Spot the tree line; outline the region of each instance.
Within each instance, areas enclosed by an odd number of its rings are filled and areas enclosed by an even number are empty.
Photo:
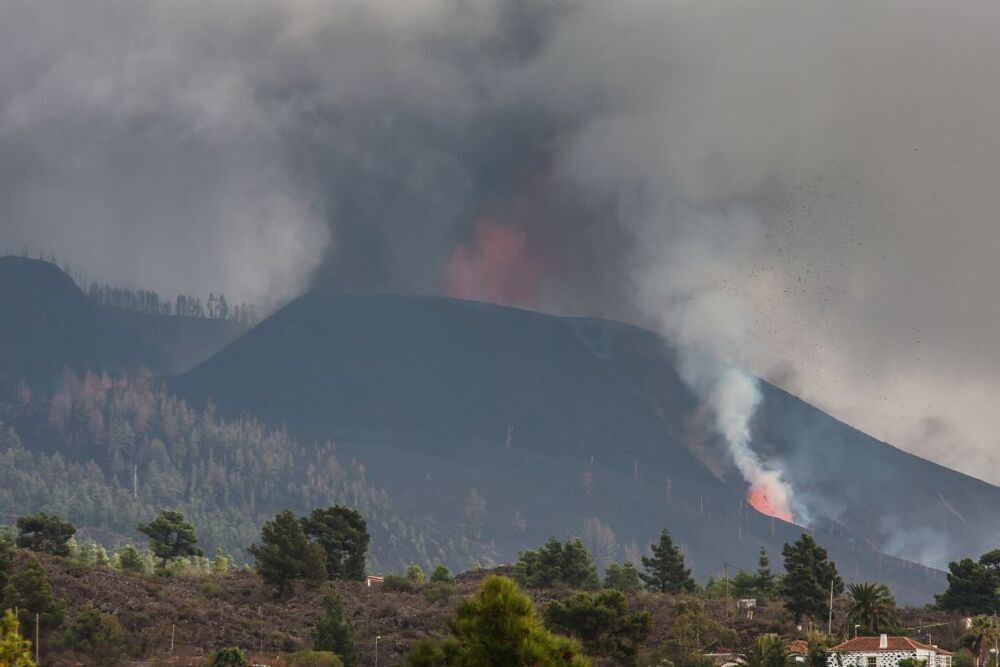
[[[124,288],[92,282],[87,291],[87,296],[94,303],[100,306],[125,309],[152,315],[168,317],[172,316],[192,318],[226,320],[234,321],[245,327],[253,326],[259,320],[253,306],[245,303],[231,305],[224,294],[210,293],[207,300],[203,302],[201,298],[179,293],[175,299],[164,298],[155,291]]]

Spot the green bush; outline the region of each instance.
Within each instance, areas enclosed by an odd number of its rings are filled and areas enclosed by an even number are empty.
[[[236,647],[228,647],[220,650],[215,653],[209,667],[248,667],[248,663],[245,655],[243,651]]]
[[[453,583],[438,582],[434,582],[424,587],[423,592],[425,598],[428,602],[433,603],[446,601],[455,593],[455,587]]]
[[[115,662],[122,652],[124,647],[124,634],[121,624],[115,616],[108,614],[104,614],[92,606],[88,605],[81,608],[73,622],[66,632],[65,642],[75,650],[101,659],[102,664],[109,664]]]
[[[300,651],[285,656],[285,661],[289,667],[344,667],[344,663],[335,653],[328,651]]]
[[[425,582],[425,576],[423,571],[419,565],[413,564],[408,567],[406,573],[406,577],[415,584],[420,585]]]
[[[436,583],[450,583],[454,581],[454,579],[447,567],[443,565],[438,565],[434,570],[429,581]]]
[[[387,575],[383,583],[383,590],[391,592],[414,592],[416,588],[416,584],[407,577],[398,575]]]

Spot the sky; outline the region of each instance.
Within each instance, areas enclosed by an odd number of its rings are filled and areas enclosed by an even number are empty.
[[[994,36],[1000,5],[967,0],[804,3],[794,0],[735,1],[413,0],[110,1],[0,0],[0,250],[54,253],[91,279],[163,291],[205,294],[210,290],[269,309],[308,289],[446,294],[564,313],[610,316],[658,329],[676,341],[708,341],[710,348],[882,440],[994,483],[1000,483],[1000,449],[991,402],[1000,392],[1000,301],[997,297],[1000,193],[1000,43]]]

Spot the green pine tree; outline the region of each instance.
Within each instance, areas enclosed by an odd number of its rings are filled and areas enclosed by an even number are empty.
[[[452,636],[440,642],[422,641],[405,657],[408,667],[583,667],[589,664],[574,641],[546,630],[532,601],[518,589],[514,582],[504,577],[493,576],[486,579],[478,592],[461,603],[447,624]]]
[[[183,512],[175,510],[163,509],[155,519],[147,524],[139,524],[138,530],[150,537],[150,546],[154,554],[161,559],[161,564],[164,568],[170,560],[192,556],[200,556],[204,555],[202,550],[195,546],[198,540],[193,526],[185,520]]]
[[[3,592],[1,607],[18,609],[19,620],[24,630],[33,627],[35,613],[39,614],[41,627],[47,631],[61,627],[65,613],[65,601],[55,597],[46,573],[40,562],[35,558],[31,558],[10,576]]]
[[[16,524],[18,531],[17,543],[18,547],[42,553],[59,556],[69,556],[68,540],[75,534],[76,530],[72,524],[62,521],[56,516],[39,512],[33,515],[18,518]]]
[[[316,651],[329,651],[338,655],[343,662],[344,667],[353,667],[357,661],[353,629],[346,617],[342,600],[332,589],[324,598],[322,602],[323,611],[312,630],[313,646]]]
[[[668,530],[663,529],[658,543],[651,545],[652,557],[642,557],[642,564],[646,572],[639,575],[649,591],[666,593],[678,593],[694,591],[696,587],[690,571],[685,566],[685,560],[679,549],[674,545]]]
[[[638,592],[641,589],[642,585],[639,573],[633,564],[627,562],[623,564],[611,563],[606,569],[604,587],[610,589],[616,590],[626,594]]]
[[[807,616],[816,619],[822,619],[828,612],[828,601],[831,585],[835,594],[841,594],[845,588],[837,572],[835,564],[828,560],[826,550],[819,546],[809,534],[803,533],[799,540],[791,544],[785,544],[782,550],[786,574],[783,579],[781,592],[787,609],[793,614],[796,623],[800,623],[803,617]]]
[[[286,510],[276,515],[274,519],[265,523],[261,530],[261,543],[252,545],[249,550],[256,560],[257,570],[266,583],[274,588],[279,597],[293,593],[295,580],[323,581],[326,577],[325,554],[321,545],[309,543],[301,523],[291,512]]]
[[[304,530],[307,536],[324,548],[328,578],[335,579],[363,580],[365,576],[365,556],[370,539],[365,521],[359,512],[343,505],[336,505],[330,508],[313,510],[310,515],[302,520]]]
[[[756,574],[754,587],[757,595],[766,600],[773,596],[776,584],[774,576],[770,568],[769,556],[762,545],[759,553],[758,568]]]
[[[36,667],[31,655],[31,642],[21,636],[17,619],[12,610],[6,609],[0,619],[0,667]]]

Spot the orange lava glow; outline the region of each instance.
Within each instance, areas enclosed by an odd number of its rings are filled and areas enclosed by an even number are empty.
[[[528,241],[525,233],[520,227],[495,223],[486,219],[480,219],[476,224],[473,239],[468,243],[458,244],[450,258],[447,279],[447,292],[452,297],[480,300],[503,304],[530,307],[536,303],[540,273],[537,262],[528,251]]]
[[[766,488],[755,486],[748,492],[747,502],[760,513],[792,523],[794,522],[793,516],[789,509],[780,501],[774,498]]]

